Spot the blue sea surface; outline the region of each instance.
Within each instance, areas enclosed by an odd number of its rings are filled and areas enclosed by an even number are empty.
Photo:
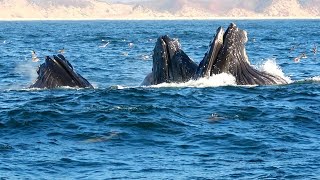
[[[225,85],[200,87],[183,85],[171,85],[156,87],[141,87],[140,84],[152,68],[152,52],[156,41],[159,36],[167,34],[174,38],[178,38],[184,51],[196,62],[201,61],[216,30],[220,26],[227,28],[231,20],[201,21],[189,20],[187,21],[24,21],[4,21],[0,23],[0,179],[174,179],[320,179],[320,52],[313,53],[312,48],[320,44],[320,20],[239,20],[233,21],[241,28],[248,32],[247,54],[252,64],[257,67],[270,60],[276,63],[293,82],[287,85],[259,86],[245,86]],[[65,56],[79,73],[95,86],[95,89],[83,89],[61,88],[53,90],[27,89],[37,77],[36,70],[47,55],[54,55],[61,48],[65,49]],[[32,63],[31,50],[35,50],[41,61]],[[308,56],[297,62],[293,59],[304,53]]]

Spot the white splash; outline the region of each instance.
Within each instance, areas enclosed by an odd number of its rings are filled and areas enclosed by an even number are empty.
[[[319,82],[320,82],[320,76],[316,76],[314,77],[306,78],[305,81]]]
[[[9,92],[11,90],[15,90],[28,91],[32,92],[33,91],[39,91],[48,90],[45,88],[30,88],[24,87],[26,88],[13,89],[9,89]]]
[[[285,75],[282,70],[281,67],[278,66],[275,59],[267,59],[267,60],[257,67],[260,71],[263,71],[273,75],[278,76],[284,79],[289,83],[292,83],[293,82],[290,77],[286,76]]]
[[[99,89],[99,87],[98,83],[94,82],[90,82],[94,89]]]
[[[127,87],[119,85],[118,86],[117,84],[116,89],[121,90],[128,88]]]
[[[137,88],[135,87],[130,87],[119,85],[114,85],[109,87],[111,88],[109,89],[120,90],[133,88]]]
[[[316,82],[320,82],[320,76],[315,76],[317,77],[312,77],[311,79]]]
[[[207,77],[196,80],[191,80],[187,82],[183,83],[164,83],[156,85],[151,86],[149,86],[153,88],[172,87],[189,87],[202,88],[211,87],[230,86],[236,86],[236,82],[235,77],[229,74],[223,73],[221,74],[213,75],[208,78]]]
[[[20,74],[26,77],[30,81],[28,82],[32,82],[36,80],[37,76],[38,76],[35,68],[35,64],[31,61],[24,61],[20,63],[16,65],[16,66],[14,70],[15,73]]]
[[[55,89],[71,90],[81,90],[86,88],[73,87],[67,86],[66,86],[60,86]],[[47,89],[47,88],[46,87],[46,89]]]

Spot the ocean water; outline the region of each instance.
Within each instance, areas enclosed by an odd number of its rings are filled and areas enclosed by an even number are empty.
[[[60,21],[0,22],[0,175],[0,179],[251,179],[320,179],[320,52],[313,53],[312,48],[320,43],[319,20],[255,20],[193,21]],[[227,28],[232,21],[248,32],[247,54],[254,67],[288,78],[292,83],[286,85],[262,86],[236,86],[231,76],[225,74],[180,84],[165,84],[149,87],[140,87],[140,83],[151,70],[152,62],[152,51],[158,36],[167,34],[171,37],[178,38],[184,51],[196,62],[201,61],[216,30],[220,26]],[[61,88],[53,90],[27,89],[37,77],[36,70],[38,65],[43,62],[45,56],[55,54],[61,48],[65,49],[65,56],[73,65],[77,71],[94,85],[95,89],[83,89]],[[34,49],[41,61],[32,63],[31,53]],[[304,53],[307,56],[296,63],[294,59]]]

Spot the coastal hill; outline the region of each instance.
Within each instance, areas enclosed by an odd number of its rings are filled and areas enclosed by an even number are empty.
[[[142,1],[121,2],[97,0],[50,0],[46,1],[40,0],[0,0],[0,19],[5,20],[13,20],[36,19],[42,20],[51,19],[139,19],[197,19],[220,18],[316,18],[320,19],[320,0],[250,0],[250,2],[245,0],[206,0],[201,1],[189,0],[168,0],[158,1],[154,0],[146,1]]]

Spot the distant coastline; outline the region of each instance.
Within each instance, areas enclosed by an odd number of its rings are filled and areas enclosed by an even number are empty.
[[[167,20],[218,20],[320,20],[320,16],[316,16],[318,17],[162,17],[138,18],[133,17],[123,18],[1,18],[0,16],[0,21],[104,21],[102,20],[111,21],[124,21],[129,20],[127,21],[152,20],[156,21]]]
[[[218,20],[229,19],[242,20],[287,19],[320,19],[320,5],[311,1],[308,3],[302,3],[301,0],[268,0],[269,3],[265,3],[267,0],[246,1],[242,0],[230,0],[228,5],[219,0],[215,0],[199,2],[188,0],[183,1],[179,0],[164,1],[150,0],[146,3],[136,1],[131,3],[124,3],[116,2],[110,3],[98,0],[50,0],[46,1],[34,0],[2,0],[0,8],[0,21],[30,21],[39,20],[43,21],[56,20],[72,20],[76,21],[87,20]],[[234,3],[237,1],[244,3]]]

